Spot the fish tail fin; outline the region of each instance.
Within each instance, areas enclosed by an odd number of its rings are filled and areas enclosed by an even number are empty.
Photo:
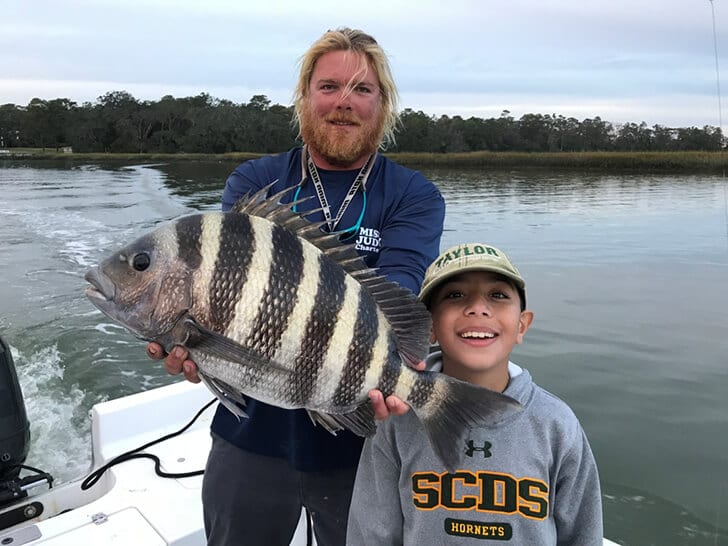
[[[427,402],[420,407],[411,405],[424,427],[435,452],[450,472],[454,471],[461,464],[467,448],[465,444],[469,428],[496,426],[523,408],[521,404],[509,396],[440,374],[432,374],[437,376],[432,383],[433,391]]]

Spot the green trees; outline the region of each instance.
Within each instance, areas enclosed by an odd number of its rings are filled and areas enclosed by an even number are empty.
[[[296,132],[292,123],[293,107],[274,104],[264,95],[254,95],[248,102],[239,104],[202,93],[196,96],[179,98],[167,95],[156,101],[139,101],[126,91],[111,91],[97,98],[96,102],[79,105],[65,97],[46,101],[35,97],[26,107],[10,104],[0,105],[0,147],[24,147],[53,148],[70,145],[76,152],[177,153],[222,153],[234,151],[268,153],[285,151],[296,143]],[[725,142],[721,129],[714,127],[669,128],[659,125],[648,127],[644,122],[614,125],[598,117],[581,120],[556,114],[526,114],[516,120],[507,109],[496,118],[433,116],[406,108],[402,113],[396,144],[390,151],[439,153],[481,151],[571,152],[576,151],[711,151],[723,149]]]
[[[24,120],[25,112],[22,108],[12,104],[0,105],[0,148],[15,147],[20,147],[25,146],[25,142],[21,138],[21,129],[24,125]]]

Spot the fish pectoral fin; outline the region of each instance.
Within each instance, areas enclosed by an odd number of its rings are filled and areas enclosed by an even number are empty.
[[[186,318],[184,322],[189,334],[186,342],[186,346],[206,353],[219,359],[231,362],[244,364],[248,366],[271,369],[288,374],[293,373],[290,369],[264,358],[258,353],[228,338],[201,325],[192,318]]]
[[[335,435],[337,431],[345,429],[349,430],[360,436],[365,437],[373,435],[376,430],[376,424],[373,409],[368,400],[359,406],[352,412],[341,414],[335,414],[325,413],[313,410],[307,410],[311,418],[314,422],[323,426],[326,430]]]
[[[228,410],[239,418],[248,418],[247,414],[240,406],[246,407],[246,402],[242,395],[226,383],[208,375],[203,372],[198,371],[199,376],[208,388]]]

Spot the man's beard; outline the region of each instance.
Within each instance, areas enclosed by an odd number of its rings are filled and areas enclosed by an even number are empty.
[[[346,114],[341,113],[329,115],[323,118],[317,117],[309,105],[305,105],[302,112],[300,127],[304,142],[331,165],[346,168],[375,152],[381,142],[384,123],[384,113],[380,112],[376,118],[367,122],[363,122],[356,116],[350,113]],[[355,134],[337,134],[331,125],[331,121],[343,121],[359,124]]]

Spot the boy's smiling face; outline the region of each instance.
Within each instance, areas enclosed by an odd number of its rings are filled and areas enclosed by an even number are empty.
[[[521,311],[521,303],[517,289],[503,275],[482,271],[470,271],[451,277],[436,288],[430,301],[433,324],[432,336],[442,349],[444,372],[454,377],[498,391],[504,390],[508,383],[508,363],[511,351],[516,344],[520,344],[533,319],[532,311]]]

